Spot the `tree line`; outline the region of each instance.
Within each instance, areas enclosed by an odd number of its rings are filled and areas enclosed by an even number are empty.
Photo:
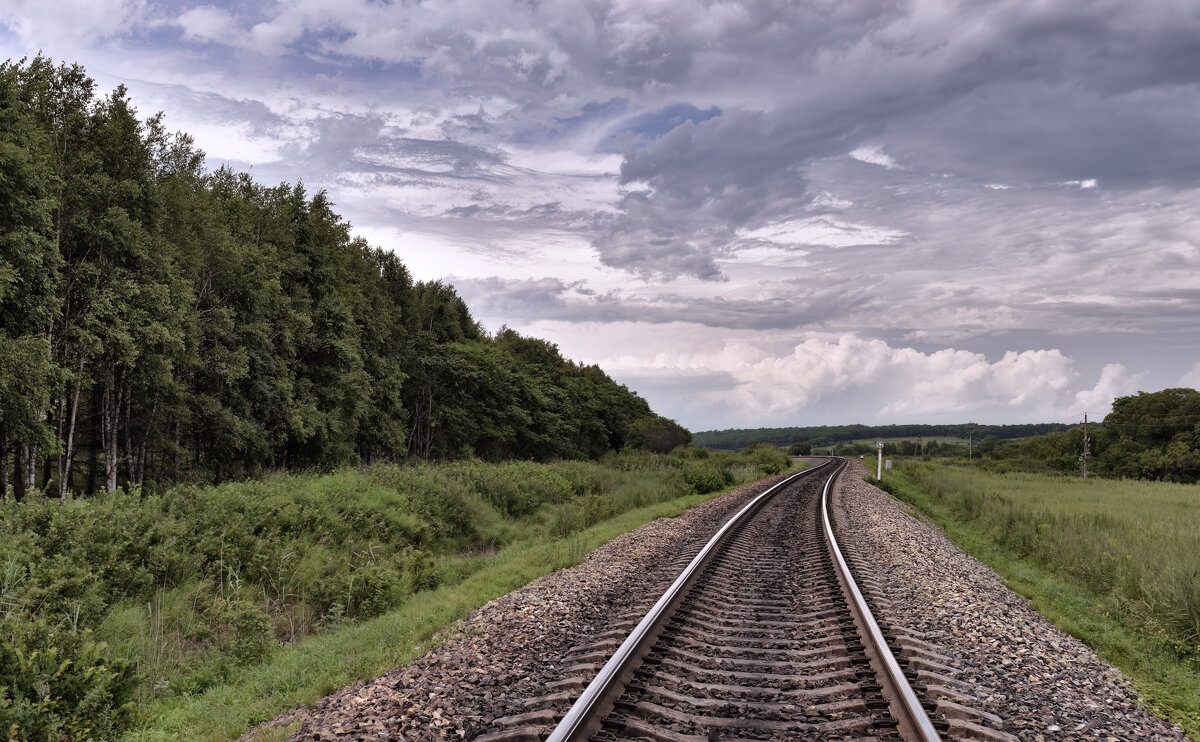
[[[993,425],[964,423],[960,424],[907,424],[871,426],[859,424],[850,425],[717,430],[694,433],[694,444],[705,447],[726,450],[740,449],[757,442],[786,446],[796,442],[805,442],[814,447],[826,447],[871,438],[883,439],[949,437],[962,438],[965,442],[971,434],[976,441],[989,437],[999,440],[1019,438],[1066,430],[1068,426],[1060,423]]]
[[[0,495],[37,488],[59,496],[183,481],[217,481],[287,470],[416,457],[549,458],[596,457],[625,445],[628,437],[677,440],[687,432],[652,413],[647,403],[596,366],[571,363],[550,343],[505,328],[493,335],[484,332],[453,288],[438,281],[415,281],[398,257],[354,237],[323,191],[310,195],[300,183],[265,186],[230,168],[206,171],[203,154],[187,134],[167,132],[161,114],[142,120],[123,86],[103,97],[80,65],[57,64],[41,56],[0,65]]]
[[[1170,481],[1192,483],[1200,481],[1200,391],[1186,388],[1172,388],[1117,398],[1110,412],[1101,423],[1088,426],[1089,473],[1105,477]],[[986,461],[991,467],[1039,470],[1078,475],[1081,471],[1081,456],[1084,449],[1084,427],[1078,424],[1068,430],[1001,445],[989,452]]]

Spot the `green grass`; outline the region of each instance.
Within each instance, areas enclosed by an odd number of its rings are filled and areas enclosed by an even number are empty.
[[[1200,556],[1200,487],[1160,483],[1069,478],[1023,473],[994,474],[959,465],[906,462],[885,476],[886,488],[924,513],[961,547],[1000,573],[1008,586],[1031,600],[1033,608],[1129,675],[1150,708],[1181,725],[1193,738],[1200,739]]]
[[[234,739],[251,727],[300,705],[309,705],[330,692],[361,679],[368,679],[410,662],[433,645],[439,632],[481,605],[554,570],[579,563],[588,552],[611,539],[659,517],[672,517],[716,495],[708,494],[683,497],[629,511],[565,538],[519,543],[490,556],[475,558],[474,572],[460,583],[413,595],[400,608],[367,621],[351,625],[273,650],[263,661],[236,674],[232,679],[195,697],[162,699],[143,709],[147,724],[121,738],[126,742],[146,742],[164,740],[199,740],[212,741]]]

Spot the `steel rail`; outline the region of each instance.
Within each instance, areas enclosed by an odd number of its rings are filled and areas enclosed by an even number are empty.
[[[829,477],[822,492],[821,509],[825,534],[837,568],[852,599],[852,607],[859,616],[871,642],[876,647],[876,654],[884,666],[890,683],[921,742],[940,742],[940,737],[900,667],[857,585],[843,556],[832,528],[829,515],[830,504],[828,495],[833,482],[845,467],[844,461]]]
[[[622,685],[627,682],[641,656],[651,647],[667,621],[717,549],[731,532],[761,508],[773,495],[799,478],[828,466],[827,462],[794,474],[761,493],[734,515],[708,542],[692,560],[629,635],[592,680],[564,717],[547,738],[545,742],[578,742],[591,736],[601,726],[596,711],[602,704],[614,701]]]

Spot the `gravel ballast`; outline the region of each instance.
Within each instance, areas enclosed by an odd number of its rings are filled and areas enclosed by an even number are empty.
[[[547,694],[547,685],[564,677],[564,655],[652,604],[685,562],[736,509],[781,476],[736,489],[674,518],[655,520],[596,549],[580,565],[550,574],[482,607],[454,627],[445,641],[406,667],[338,691],[315,705],[278,718],[271,725],[303,722],[291,740],[422,740],[471,739],[494,729],[493,720],[527,712],[526,700]],[[972,685],[973,705],[1001,718],[1004,731],[1033,742],[1056,740],[1187,740],[1180,729],[1140,709],[1134,692],[1120,672],[1098,659],[1083,643],[1059,631],[1030,608],[1027,600],[1005,588],[994,571],[955,547],[941,531],[913,516],[905,505],[862,481],[865,471],[861,462],[852,461],[835,500],[842,538],[853,537],[858,553],[880,566],[873,578],[887,587],[886,621],[919,632],[962,671],[957,678]]]
[[[850,538],[861,556],[877,566],[873,576],[883,585],[892,605],[884,612],[889,623],[923,632],[926,641],[937,644],[962,672],[955,678],[972,686],[973,704],[1005,720],[1003,730],[1031,742],[1062,740],[1121,742],[1125,740],[1187,740],[1181,729],[1139,708],[1136,694],[1122,673],[1099,658],[1079,640],[1062,632],[1031,608],[1028,600],[1008,589],[992,569],[960,550],[941,530],[915,517],[911,508],[863,481],[866,471],[861,461],[851,461],[834,500],[840,540]]]

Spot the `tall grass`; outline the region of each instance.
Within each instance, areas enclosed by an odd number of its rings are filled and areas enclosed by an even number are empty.
[[[960,465],[908,461],[885,475],[884,487],[928,514],[963,547],[998,570],[1010,585],[1032,598],[1034,607],[1132,676],[1149,702],[1194,735],[1200,733],[1200,486],[1155,482],[1091,479],[1016,472],[996,473]]]
[[[907,463],[899,474],[950,508],[956,515],[986,528],[996,542],[1022,558],[1029,557],[1100,594],[1114,597],[1127,617],[1155,631],[1174,637],[1181,651],[1200,655],[1200,487],[1167,483],[1058,477],[1023,473],[992,474],[965,467]]]

